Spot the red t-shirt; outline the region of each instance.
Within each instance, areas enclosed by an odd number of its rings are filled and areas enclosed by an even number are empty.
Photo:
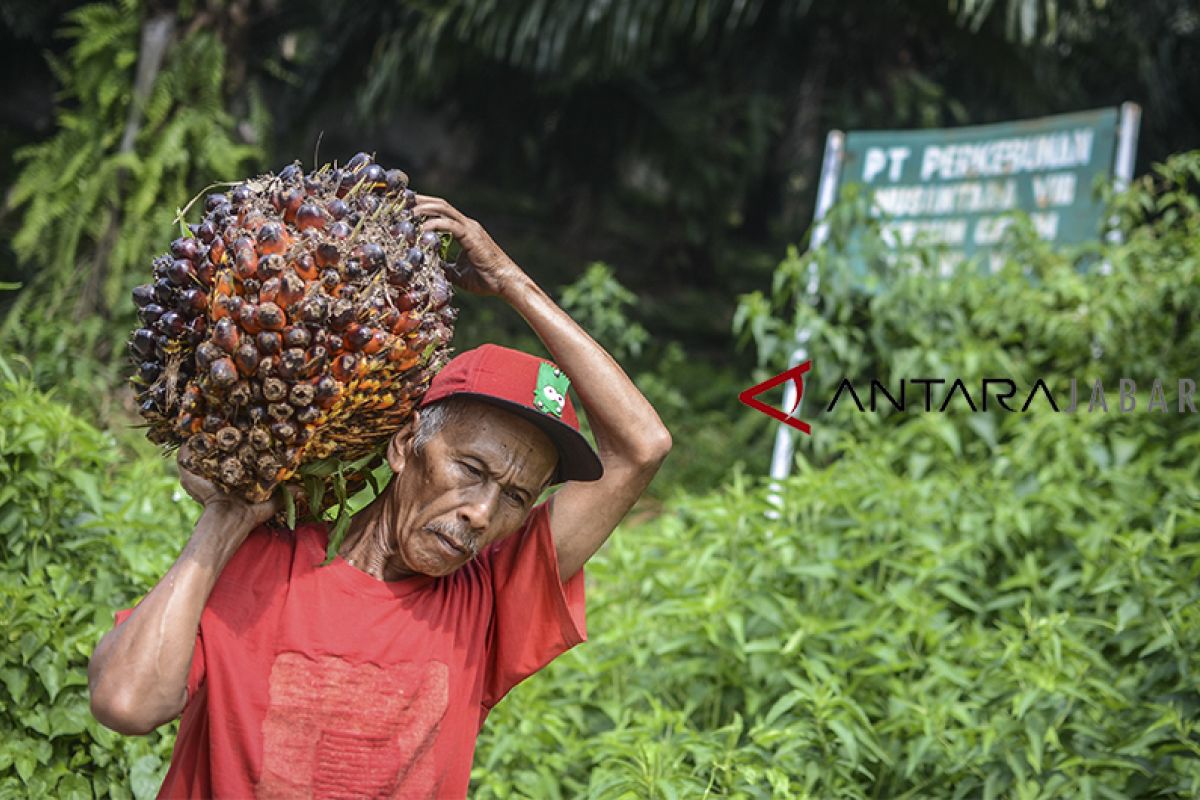
[[[465,798],[477,734],[488,712],[513,686],[586,637],[583,570],[564,584],[559,577],[547,502],[534,507],[522,528],[452,574],[439,578],[421,576],[390,582],[376,580],[340,559],[322,568],[329,526],[311,523],[293,531],[260,528],[252,532],[223,571],[202,614],[179,732],[160,798]],[[118,612],[118,625],[132,612]]]

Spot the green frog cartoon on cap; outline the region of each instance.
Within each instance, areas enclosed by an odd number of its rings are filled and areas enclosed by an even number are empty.
[[[541,412],[561,418],[565,404],[570,382],[568,377],[557,367],[544,361],[539,367],[533,402],[535,408]]]

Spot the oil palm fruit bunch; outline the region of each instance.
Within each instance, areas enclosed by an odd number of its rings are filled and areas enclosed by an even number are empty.
[[[323,465],[308,475],[332,476],[330,465],[363,462],[403,424],[448,356],[456,313],[444,271],[443,240],[411,212],[416,200],[403,171],[385,169],[361,152],[341,166],[326,165],[306,175],[297,163],[205,198],[203,219],[153,261],[153,282],[132,290],[141,324],[129,341],[138,401],[151,441],[170,446],[186,445],[182,465],[254,503],[267,499],[281,482],[300,483],[304,466]],[[340,486],[358,477],[335,470]],[[317,513],[330,503],[314,498]],[[324,499],[335,496],[316,487]]]

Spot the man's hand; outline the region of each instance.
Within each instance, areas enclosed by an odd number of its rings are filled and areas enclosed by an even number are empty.
[[[178,465],[181,486],[193,499],[207,510],[219,511],[224,518],[241,520],[242,524],[235,526],[239,530],[249,531],[271,518],[282,509],[280,499],[276,492],[269,500],[258,503],[251,503],[241,498],[225,492],[214,483],[196,473],[185,468],[183,464],[186,459],[186,444],[179,450]]]
[[[462,252],[456,264],[448,265],[447,274],[452,283],[469,292],[485,296],[500,295],[524,274],[518,265],[510,259],[479,223],[467,217],[442,198],[418,194],[414,209],[415,215],[427,217],[422,226],[425,231],[443,231],[451,234],[460,244]]]

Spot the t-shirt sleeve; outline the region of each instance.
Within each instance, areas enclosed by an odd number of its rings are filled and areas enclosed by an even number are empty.
[[[485,709],[490,709],[514,686],[546,665],[561,653],[586,640],[584,573],[582,569],[564,583],[559,575],[557,555],[549,523],[549,501],[534,507],[523,528],[493,548],[490,553],[494,606],[488,653],[489,660],[482,701]]]
[[[204,681],[205,673],[205,663],[203,643],[201,632],[198,630],[193,652],[191,665],[187,681],[187,695],[189,702],[195,695]],[[121,625],[130,617],[134,608],[117,611],[114,616],[115,620],[114,627]]]

